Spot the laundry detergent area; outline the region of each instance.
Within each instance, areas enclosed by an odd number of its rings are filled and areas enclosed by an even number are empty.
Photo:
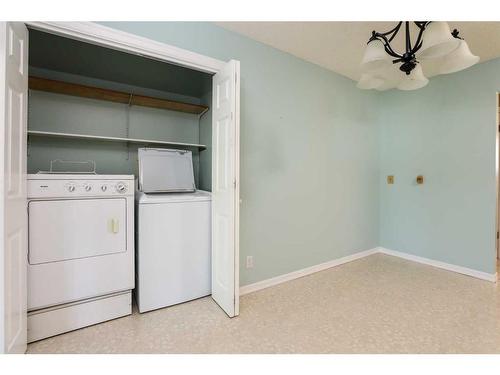
[[[212,101],[214,74],[34,29],[29,29],[29,68],[27,176],[28,198],[28,341],[31,342],[131,314],[136,304],[138,314],[164,308],[212,294]]]

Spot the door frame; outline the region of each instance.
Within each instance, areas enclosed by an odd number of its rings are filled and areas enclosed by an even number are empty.
[[[214,74],[220,71],[226,62],[150,39],[115,29],[92,22],[24,22],[30,28],[89,43],[158,60],[168,62],[200,71]]]
[[[24,22],[28,27],[34,29],[68,38],[74,39],[92,44],[174,64],[207,73],[216,74],[225,66],[227,62],[143,37],[115,29],[92,22]],[[235,117],[236,133],[234,144],[236,157],[235,164],[235,179],[234,183],[235,197],[234,221],[235,225],[235,261],[234,265],[236,306],[238,312],[239,304],[239,229],[240,151],[240,134],[239,125],[240,121],[239,115]],[[240,93],[238,89],[236,94],[238,114]],[[238,88],[240,80],[237,76]]]
[[[495,125],[496,133],[495,167],[496,183],[496,237],[496,258],[495,269],[496,271],[497,264],[500,260],[500,241],[499,237],[500,229],[500,92],[497,92],[495,97],[496,121]],[[500,280],[500,275],[497,275],[497,280]]]

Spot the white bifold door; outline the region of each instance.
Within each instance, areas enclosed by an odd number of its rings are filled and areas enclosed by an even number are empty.
[[[230,318],[239,314],[239,94],[240,90],[239,77],[239,61],[230,60],[213,78],[213,99],[212,109],[213,113],[212,134],[212,297]]]
[[[0,229],[0,332],[0,353],[25,353],[27,345],[27,224],[26,189],[27,127],[28,56],[28,31],[23,23],[0,22],[0,189]]]

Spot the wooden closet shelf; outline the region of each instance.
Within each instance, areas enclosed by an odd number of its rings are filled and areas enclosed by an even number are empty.
[[[54,80],[30,76],[29,79],[29,89],[51,92],[61,94],[115,102],[125,104],[142,106],[170,110],[200,115],[206,112],[210,108],[206,106],[180,102],[164,99],[145,96],[94,87]]]

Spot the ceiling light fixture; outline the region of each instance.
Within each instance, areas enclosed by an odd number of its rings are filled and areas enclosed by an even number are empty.
[[[465,41],[460,37],[457,28],[451,32],[447,22],[416,21],[412,23],[416,26],[417,34],[413,44],[410,31],[410,22],[405,21],[405,51],[401,53],[396,52],[391,43],[398,34],[403,25],[402,20],[392,29],[384,33],[373,31],[366,48],[361,64],[363,73],[357,87],[364,89],[386,90],[392,88],[397,88],[401,90],[413,90],[424,87],[429,81],[424,74],[421,64],[432,60],[440,65],[438,69],[439,74],[446,74],[465,69],[479,62],[479,57],[473,55]],[[393,67],[399,63],[399,71]]]

